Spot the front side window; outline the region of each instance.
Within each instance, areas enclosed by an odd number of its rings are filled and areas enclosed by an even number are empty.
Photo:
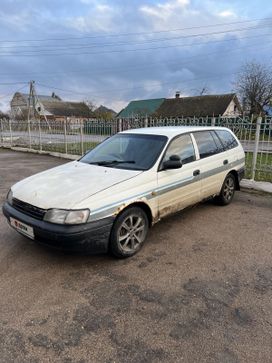
[[[209,131],[201,131],[199,132],[195,132],[194,135],[199,151],[200,159],[202,159],[216,154],[220,151],[217,145],[211,132]]]
[[[177,155],[181,158],[182,164],[185,164],[193,161],[196,160],[194,147],[192,142],[191,137],[189,134],[185,134],[178,137],[173,140],[168,147],[164,157],[163,162],[169,160],[170,156],[173,155]]]
[[[160,155],[168,139],[166,136],[146,134],[131,134],[126,133],[122,134],[117,134],[111,137],[100,144],[81,158],[80,162],[91,164],[122,169],[139,170],[147,170],[152,167]]]
[[[223,145],[225,150],[228,150],[233,148],[237,146],[238,146],[238,144],[236,140],[230,132],[226,130],[216,130],[216,133],[221,141]]]

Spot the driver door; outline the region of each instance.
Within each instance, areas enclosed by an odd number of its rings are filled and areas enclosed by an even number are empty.
[[[201,182],[200,181],[199,171],[196,165],[196,153],[193,141],[190,133],[179,136],[172,140],[167,149],[164,156],[158,171],[157,177],[158,189],[157,188],[158,198],[159,216],[162,217],[180,210],[190,205],[197,203],[200,199]],[[169,160],[171,155],[178,155],[182,162],[182,167],[177,169],[173,169],[163,170],[163,162]]]

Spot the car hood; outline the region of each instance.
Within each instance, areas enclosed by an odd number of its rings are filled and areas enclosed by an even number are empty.
[[[95,194],[134,177],[143,172],[141,171],[127,170],[100,166],[87,164],[80,162],[74,161],[37,174],[27,178],[19,182],[12,187],[13,197],[43,209],[55,208],[68,209],[72,209],[74,205]]]

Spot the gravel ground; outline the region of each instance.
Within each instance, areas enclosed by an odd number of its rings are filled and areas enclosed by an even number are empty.
[[[132,258],[124,260],[117,260],[109,256],[88,256],[65,254],[46,249],[20,236],[8,226],[0,213],[0,362],[32,363],[37,362],[90,363],[143,363],[164,362],[251,363],[272,361],[272,273],[271,238],[272,196],[238,191],[231,206],[220,207],[205,203],[177,214],[162,221],[151,230],[146,244],[139,254]],[[9,188],[13,183],[29,175],[65,162],[56,158],[1,150],[0,155],[0,202],[2,203]]]

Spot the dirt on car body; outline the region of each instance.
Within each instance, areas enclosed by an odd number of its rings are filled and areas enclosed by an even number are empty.
[[[163,220],[151,229],[147,242],[139,254],[130,259],[117,260],[109,256],[92,256],[59,253],[39,246],[14,232],[7,224],[4,217],[0,216],[0,362],[36,363],[41,362],[84,363],[171,362],[247,363],[272,361],[272,323],[271,310],[272,286],[271,234],[272,200],[271,195],[260,195],[238,192],[230,206],[219,207],[207,202]],[[11,184],[31,174],[65,162],[51,157],[0,150],[1,198],[2,203]]]

